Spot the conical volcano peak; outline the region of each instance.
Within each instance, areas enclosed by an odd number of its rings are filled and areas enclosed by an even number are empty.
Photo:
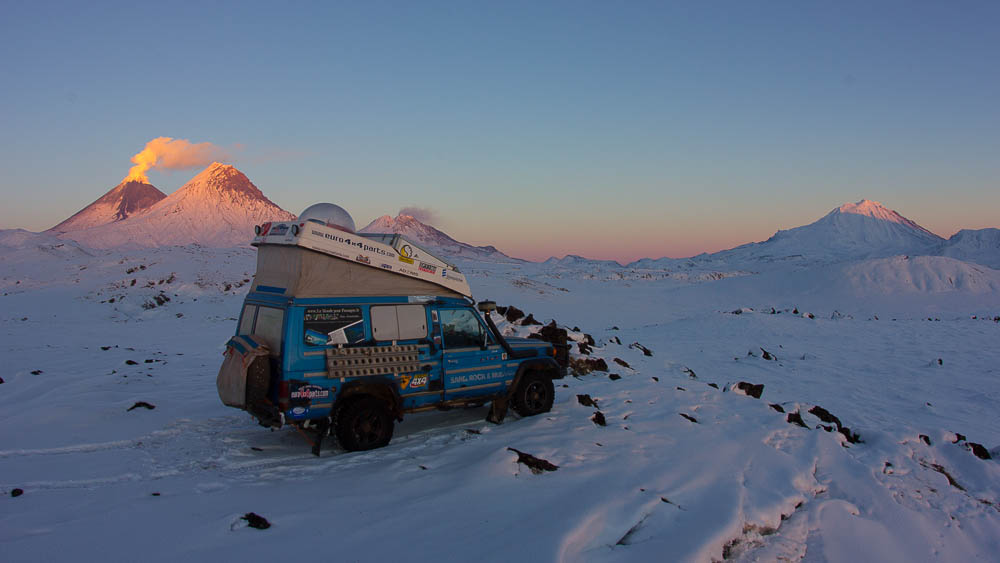
[[[867,199],[863,199],[855,203],[848,203],[841,206],[835,211],[842,213],[848,213],[861,215],[898,222],[897,218],[906,220],[903,217],[894,211],[887,208],[879,202]]]
[[[231,165],[214,162],[191,179],[173,195],[184,193],[200,194],[204,197],[214,197],[218,194],[239,194],[247,198],[268,201],[261,191],[255,186],[243,172]]]
[[[886,207],[879,202],[867,199],[863,199],[855,203],[847,203],[830,212],[827,217],[832,218],[838,215],[850,215],[866,217],[882,221],[885,221],[905,226],[937,239],[939,237],[913,221],[903,216],[897,212]]]
[[[143,181],[126,179],[98,199],[66,220],[49,230],[60,232],[68,232],[91,228],[124,220],[128,218],[145,212],[167,196],[152,185]]]

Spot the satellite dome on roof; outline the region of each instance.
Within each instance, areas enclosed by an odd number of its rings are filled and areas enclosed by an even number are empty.
[[[317,203],[306,208],[297,218],[301,221],[310,221],[319,222],[329,226],[341,229],[351,233],[355,233],[355,224],[353,219],[348,212],[341,207],[337,205],[329,203]]]

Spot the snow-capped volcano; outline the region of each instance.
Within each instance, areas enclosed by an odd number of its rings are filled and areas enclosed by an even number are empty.
[[[95,248],[106,248],[124,246],[154,247],[159,246],[197,244],[214,247],[228,247],[246,245],[252,239],[254,226],[264,222],[294,219],[294,215],[285,211],[272,202],[241,172],[232,166],[215,162],[193,178],[178,190],[146,210],[123,221],[85,230],[69,232],[61,235]]]
[[[441,250],[451,257],[486,259],[513,259],[491,246],[475,246],[457,241],[445,233],[433,227],[423,223],[412,216],[404,214],[399,214],[394,218],[388,215],[380,216],[358,232],[365,233],[389,233],[400,234],[421,246]]]
[[[811,224],[787,230],[780,230],[765,242],[748,244],[700,258],[704,260],[790,261],[825,262],[886,257],[901,254],[934,254],[945,240],[911,220],[875,201],[862,200],[856,203],[842,205]]]
[[[125,180],[110,190],[98,199],[69,218],[48,230],[58,233],[83,230],[125,220],[132,216],[140,214],[168,196],[150,184],[133,180]]]

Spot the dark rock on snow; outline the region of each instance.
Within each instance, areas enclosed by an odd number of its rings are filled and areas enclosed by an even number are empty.
[[[591,398],[589,394],[577,394],[576,396],[579,404],[588,407],[593,407],[597,408],[598,404],[596,399]]]
[[[809,428],[805,423],[802,418],[800,413],[798,411],[787,414],[786,421],[789,423],[796,424],[802,427],[807,429]]]
[[[271,525],[265,518],[252,512],[251,512],[244,515],[241,519],[246,520],[249,527],[257,529],[268,529]]]
[[[601,411],[597,411],[592,415],[591,419],[596,425],[601,426],[606,426],[606,421],[605,417]]]
[[[770,407],[780,413],[785,413],[784,409],[781,405],[777,404],[769,404]]]
[[[978,443],[971,443],[970,441],[967,445],[974,455],[979,458],[983,460],[988,460],[992,459],[992,458],[988,450],[982,445]]]
[[[509,323],[513,323],[524,316],[524,312],[515,307],[512,305],[505,310],[504,315],[506,319]]]
[[[685,413],[680,413],[678,414],[693,423],[698,423],[698,420],[694,417]]]
[[[523,319],[520,324],[522,326],[541,325],[542,323],[536,320],[533,316],[533,314],[529,314],[528,316]]]
[[[621,376],[617,374],[611,373],[613,374],[609,374],[609,379],[613,381],[621,379]]]
[[[558,467],[548,461],[510,447],[506,448],[518,455],[517,463],[526,465],[534,474],[539,474],[545,471],[556,471]]]
[[[142,401],[138,401],[132,406],[127,409],[127,412],[139,408],[145,408],[149,410],[155,409],[156,407],[148,402]]]
[[[621,359],[616,357],[617,358],[613,358],[613,361],[618,364],[625,368],[632,369],[630,365],[628,363]]]
[[[736,387],[747,395],[751,397],[759,399],[761,396],[764,389],[764,384],[754,384],[742,381],[737,383]]]

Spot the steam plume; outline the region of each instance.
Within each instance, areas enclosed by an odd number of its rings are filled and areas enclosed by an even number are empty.
[[[135,155],[130,159],[134,164],[125,180],[130,181],[140,181],[148,183],[147,171],[152,168],[172,170],[206,166],[214,161],[220,161],[230,159],[225,150],[208,142],[198,143],[192,143],[186,139],[174,139],[170,137],[157,137],[148,142],[143,150]]]
[[[438,218],[438,213],[432,209],[413,206],[408,206],[400,209],[399,214],[404,215],[408,215],[416,219],[422,223],[428,224],[432,224],[436,222]]]

